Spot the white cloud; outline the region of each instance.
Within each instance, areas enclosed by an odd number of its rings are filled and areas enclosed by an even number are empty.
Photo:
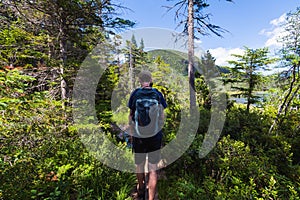
[[[217,47],[219,48],[211,49],[209,51],[216,60],[215,64],[221,66],[229,65],[227,61],[237,59],[234,57],[230,55],[234,54],[238,54],[240,55],[244,53],[244,50],[240,48],[228,49],[221,47]]]
[[[287,34],[282,26],[286,21],[286,14],[283,14],[278,18],[271,20],[270,23],[273,26],[269,29],[264,29],[260,31],[261,36],[262,35],[264,35],[268,38],[264,45],[267,47],[271,47],[275,48],[277,47],[281,47],[281,43],[277,40],[280,38],[281,38]]]
[[[261,30],[259,34],[263,35],[267,37],[267,39],[265,43],[265,46],[270,48],[270,49],[274,48],[274,49],[278,48],[282,46],[280,42],[278,40],[288,34],[284,29],[282,25],[287,22],[286,21],[286,14],[283,14],[278,18],[271,20],[270,23],[271,27],[270,28]],[[236,58],[230,55],[235,54],[241,55],[244,53],[244,49],[240,48],[235,48],[229,49],[231,48],[217,47],[219,48],[209,49],[209,50],[212,55],[216,60],[216,65],[223,66],[224,66],[228,65],[228,61],[231,60],[235,60]]]
[[[286,22],[286,18],[287,16],[284,12],[284,14],[280,16],[280,17],[273,20],[271,20],[270,24],[275,25],[273,26],[278,26],[283,25],[281,24]]]

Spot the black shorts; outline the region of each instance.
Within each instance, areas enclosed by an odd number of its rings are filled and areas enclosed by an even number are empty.
[[[152,137],[146,138],[139,138],[133,137],[133,148],[135,155],[135,164],[140,164],[144,161],[146,160],[146,156],[148,153],[148,159],[149,163],[153,164],[157,164],[160,161],[161,157],[161,153],[160,151],[162,143],[162,132],[159,132],[159,133]]]

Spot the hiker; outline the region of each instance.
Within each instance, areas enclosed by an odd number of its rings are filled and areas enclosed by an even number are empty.
[[[147,71],[142,71],[139,75],[139,79],[141,87],[134,90],[131,95],[128,104],[129,109],[130,107],[129,122],[131,126],[131,132],[133,140],[133,149],[136,167],[136,171],[138,183],[137,189],[139,198],[143,198],[146,187],[148,186],[149,200],[154,200],[157,184],[157,177],[158,163],[160,160],[160,151],[162,144],[162,137],[163,135],[161,129],[163,125],[164,115],[163,109],[167,107],[166,102],[161,92],[154,88],[152,88],[152,80],[151,73]],[[148,156],[148,164],[149,178],[148,185],[146,185],[144,169],[146,161],[146,156]]]

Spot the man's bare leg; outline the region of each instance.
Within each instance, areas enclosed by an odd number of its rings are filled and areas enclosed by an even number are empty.
[[[137,186],[138,191],[140,189],[144,189],[145,179],[144,170],[145,162],[141,162],[143,163],[136,165],[136,172],[138,183],[138,188]]]
[[[157,164],[153,164],[149,163],[149,179],[148,184],[149,196],[149,200],[154,200],[156,192],[157,184]]]

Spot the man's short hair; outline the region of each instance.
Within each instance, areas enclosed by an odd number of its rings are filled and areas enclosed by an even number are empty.
[[[140,72],[139,75],[138,75],[141,82],[151,82],[152,79],[151,72],[143,70],[143,71]]]

